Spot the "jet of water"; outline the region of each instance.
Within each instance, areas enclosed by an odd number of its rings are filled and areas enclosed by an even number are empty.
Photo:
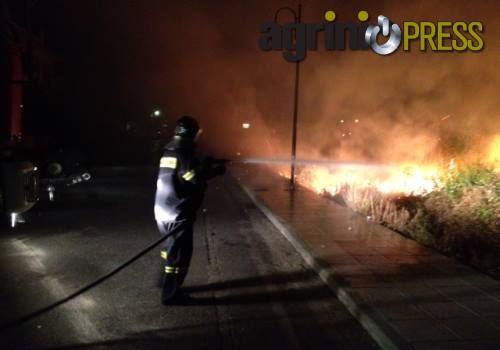
[[[365,169],[386,169],[390,168],[390,165],[379,164],[359,163],[341,162],[329,160],[319,159],[295,159],[293,162],[291,159],[269,158],[248,158],[237,161],[232,162],[239,162],[247,164],[260,164],[275,165],[292,164],[292,162],[298,165],[317,165],[327,167],[333,169],[341,168],[344,169],[359,169],[357,170]]]

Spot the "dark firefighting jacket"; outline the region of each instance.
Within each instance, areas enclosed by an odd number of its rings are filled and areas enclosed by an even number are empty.
[[[192,140],[183,138],[176,136],[165,148],[164,152],[160,161],[154,210],[156,221],[165,222],[171,222],[185,219],[190,220],[195,219],[197,209],[201,206],[206,186],[206,182],[209,177],[204,165],[200,162],[195,153],[195,144]]]

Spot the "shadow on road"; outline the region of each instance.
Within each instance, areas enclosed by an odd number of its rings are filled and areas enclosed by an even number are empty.
[[[297,271],[299,272],[281,273],[271,274],[266,276],[262,276],[247,278],[228,280],[228,281],[212,283],[204,285],[185,287],[183,290],[187,293],[191,293],[207,291],[213,291],[240,288],[261,286],[264,284],[282,284],[291,283],[301,281],[311,280],[317,278],[316,272],[311,271]]]

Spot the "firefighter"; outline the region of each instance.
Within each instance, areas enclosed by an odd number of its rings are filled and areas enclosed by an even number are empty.
[[[217,175],[223,175],[225,171],[224,161],[208,158],[201,163],[195,153],[196,140],[200,132],[199,125],[193,117],[183,116],[177,121],[173,139],[166,146],[160,161],[154,210],[156,221],[161,235],[168,237],[163,243],[160,253],[164,270],[162,285],[162,301],[163,305],[174,304],[187,299],[179,290],[187,274],[193,249],[193,227],[196,217],[196,213],[202,202],[207,180]]]

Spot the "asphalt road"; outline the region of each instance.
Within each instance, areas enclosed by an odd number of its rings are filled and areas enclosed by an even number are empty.
[[[196,224],[194,256],[185,287],[194,300],[190,305],[164,307],[160,302],[159,276],[161,271],[158,248],[95,289],[52,311],[15,328],[0,333],[0,348],[5,349],[157,349],[372,349],[377,347],[357,322],[322,283],[290,245],[245,195],[230,176],[212,181]],[[0,323],[4,323],[57,300],[114,268],[159,237],[152,214],[155,174],[153,170],[108,169],[97,171],[94,182],[59,193],[55,203],[41,202],[30,215],[28,223],[0,235]]]

